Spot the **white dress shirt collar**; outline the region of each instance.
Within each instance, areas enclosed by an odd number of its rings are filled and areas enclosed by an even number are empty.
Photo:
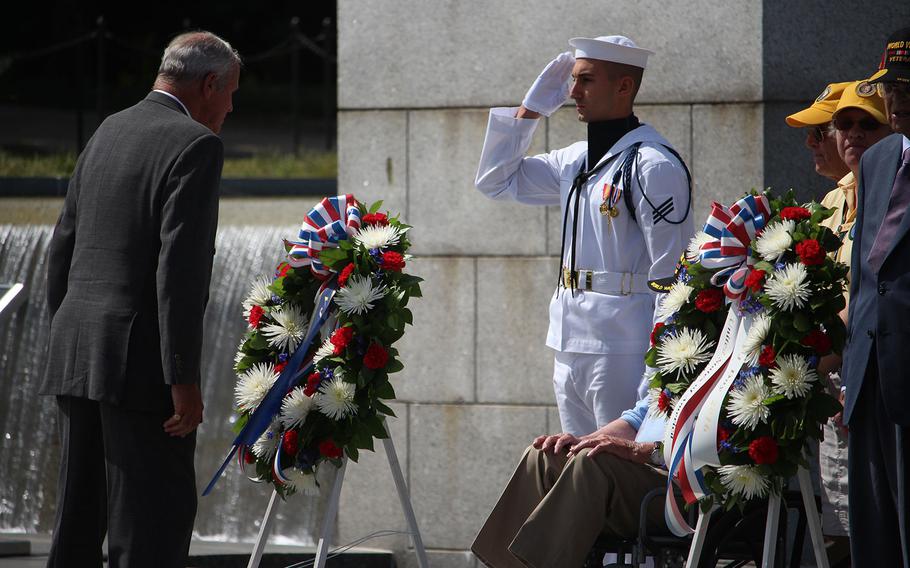
[[[166,91],[157,89],[153,89],[153,92],[161,93],[169,97],[175,101],[180,105],[184,112],[187,116],[192,117],[186,106],[182,102],[179,98],[172,94]]]

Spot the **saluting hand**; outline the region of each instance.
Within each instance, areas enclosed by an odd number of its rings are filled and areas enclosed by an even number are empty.
[[[522,102],[522,107],[548,117],[563,105],[568,98],[570,87],[569,82],[575,62],[572,52],[564,52],[559,55],[546,66],[529,89]]]
[[[200,389],[198,384],[176,384],[171,386],[171,392],[174,409],[174,414],[163,425],[164,431],[172,436],[183,437],[192,432],[203,421],[203,403]]]

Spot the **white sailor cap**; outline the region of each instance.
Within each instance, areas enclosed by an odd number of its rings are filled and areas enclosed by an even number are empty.
[[[575,58],[585,58],[602,60],[616,63],[625,64],[644,69],[647,63],[648,56],[655,52],[638,47],[632,40],[623,36],[614,35],[612,36],[602,36],[594,38],[587,38],[577,37],[569,40],[569,45],[575,48]]]

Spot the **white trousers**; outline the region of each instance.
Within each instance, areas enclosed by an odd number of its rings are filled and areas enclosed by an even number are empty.
[[[644,378],[644,354],[626,354],[612,355],[557,352],[555,356],[553,382],[562,430],[576,436],[587,435],[619,417],[622,412],[633,407],[647,391],[647,382]]]

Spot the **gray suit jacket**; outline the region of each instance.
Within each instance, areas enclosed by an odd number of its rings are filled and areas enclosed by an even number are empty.
[[[165,411],[171,407],[170,384],[199,383],[203,317],[208,297],[218,208],[218,190],[223,160],[222,141],[208,129],[185,114],[179,104],[163,94],[151,92],[141,103],[107,118],[99,127],[78,160],[50,246],[48,258],[47,293],[51,323],[49,353],[41,394],[77,396],[140,410]]]
[[[844,354],[842,373],[846,390],[844,420],[849,421],[871,360],[876,362],[882,397],[890,420],[901,425],[910,425],[910,413],[905,410],[910,397],[910,323],[910,214],[905,214],[895,239],[878,272],[874,272],[866,260],[887,210],[894,181],[901,158],[903,136],[894,133],[868,149],[862,157],[857,188],[857,214],[851,262],[852,274],[848,320],[848,342]]]

